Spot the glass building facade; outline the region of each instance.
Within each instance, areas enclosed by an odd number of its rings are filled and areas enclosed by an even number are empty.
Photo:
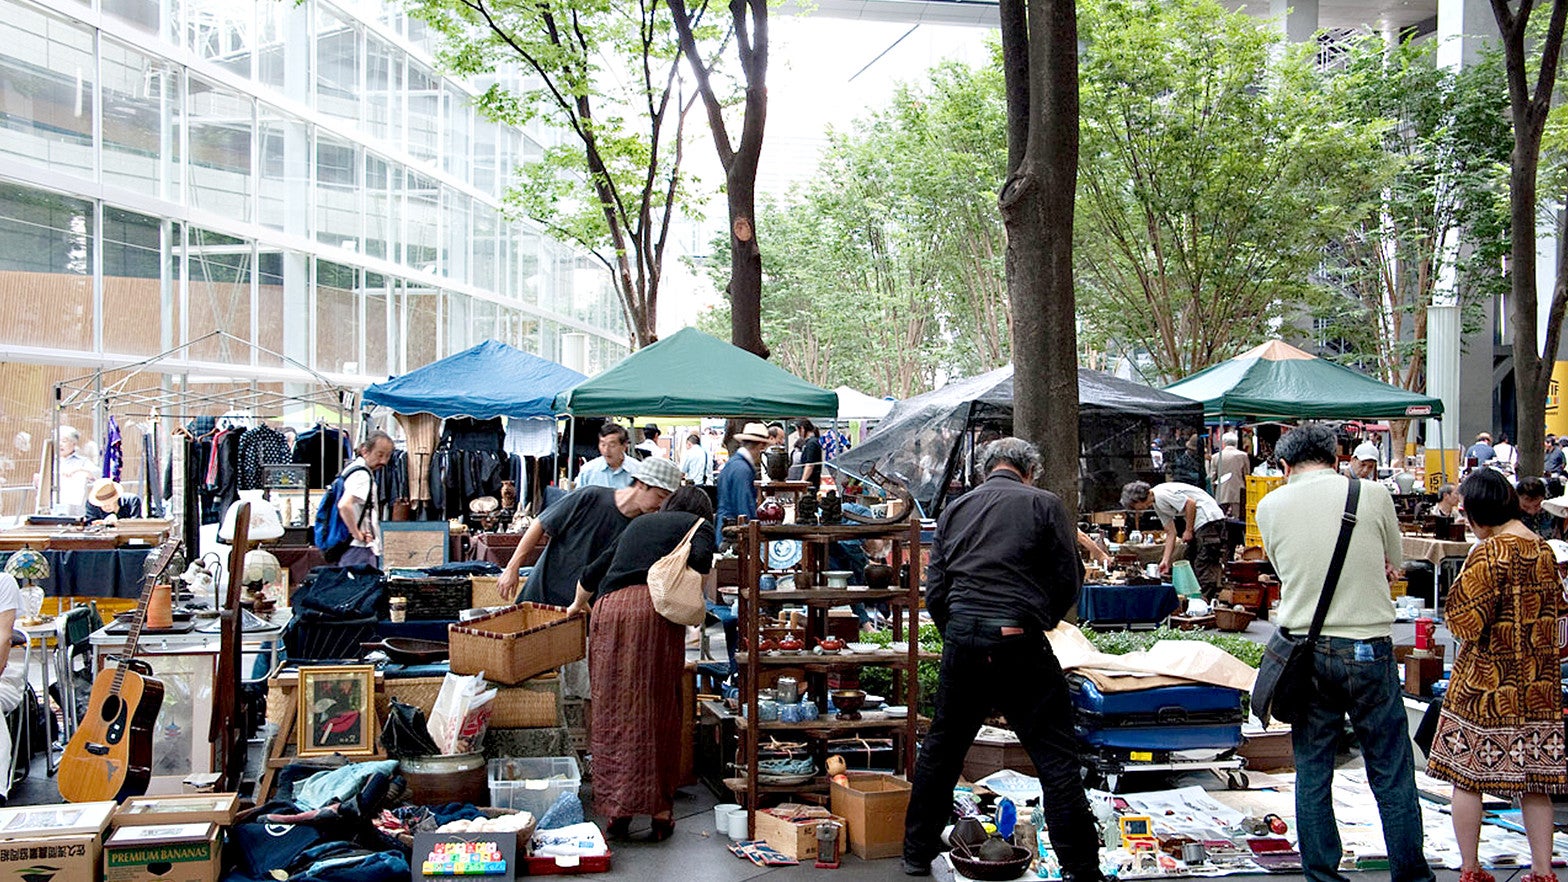
[[[563,333],[586,334],[586,370],[592,374],[625,356],[627,335],[609,275],[596,260],[503,213],[500,198],[514,169],[554,143],[549,130],[506,128],[478,118],[472,106],[474,87],[439,74],[423,24],[375,0],[277,0],[0,0],[0,374],[0,478],[12,481],[29,444],[8,443],[24,417],[50,418],[52,383],[102,365],[153,355],[223,329],[257,348],[209,340],[191,349],[190,360],[270,369],[256,374],[273,379],[286,364],[272,352],[359,385],[402,373],[491,337],[558,361]]]

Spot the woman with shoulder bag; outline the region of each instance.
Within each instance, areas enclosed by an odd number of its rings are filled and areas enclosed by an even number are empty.
[[[1504,476],[1492,469],[1479,469],[1464,480],[1460,488],[1466,515],[1481,541],[1473,550],[1445,602],[1445,622],[1460,644],[1429,755],[1428,774],[1453,784],[1452,821],[1462,861],[1460,882],[1493,882],[1493,877],[1479,866],[1478,849],[1481,828],[1482,792],[1520,797],[1524,825],[1531,850],[1531,871],[1523,882],[1556,882],[1552,868],[1553,794],[1568,793],[1568,762],[1565,757],[1557,636],[1562,591],[1551,547],[1520,522],[1517,494]]]
[[[670,497],[659,512],[633,520],[612,547],[585,568],[570,612],[586,611],[591,603],[588,655],[592,702],[590,740],[596,809],[612,819],[607,832],[614,838],[625,838],[633,815],[651,815],[653,841],[665,840],[673,833],[673,799],[679,776],[681,727],[680,683],[684,667],[687,622],[671,621],[672,609],[702,608],[700,575],[709,573],[715,549],[712,502],[701,489],[685,485]],[[671,559],[683,548],[687,549],[683,562]],[[683,596],[694,589],[696,598]]]

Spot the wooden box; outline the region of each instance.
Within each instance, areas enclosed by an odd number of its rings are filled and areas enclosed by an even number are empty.
[[[834,782],[831,789],[831,807],[833,814],[846,818],[849,849],[864,861],[899,856],[902,852],[905,818],[911,794],[911,784],[902,778],[883,774],[857,774],[849,776],[847,785]]]
[[[825,819],[844,825],[846,820],[820,807],[794,804],[784,804],[775,808],[760,810],[754,816],[756,839],[764,840],[771,847],[783,854],[798,861],[815,860],[818,854],[817,825]],[[836,841],[837,851],[842,855],[846,838],[841,834]]]
[[[1032,776],[1036,775],[1036,770],[1021,743],[995,741],[977,737],[966,755],[963,767],[963,777],[971,782],[976,781],[1002,769],[1009,769]]]

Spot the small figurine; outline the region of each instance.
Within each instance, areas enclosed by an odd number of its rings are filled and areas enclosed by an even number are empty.
[[[820,500],[818,517],[822,525],[838,525],[843,523],[842,500],[834,490],[830,489]]]
[[[813,526],[818,524],[818,515],[819,507],[818,498],[814,491],[808,490],[797,499],[795,510],[795,524],[800,525],[806,525]]]

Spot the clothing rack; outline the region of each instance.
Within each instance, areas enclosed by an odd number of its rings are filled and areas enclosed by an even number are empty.
[[[250,426],[304,412],[311,423],[324,423],[323,414],[336,414],[336,427],[352,438],[360,402],[359,390],[342,385],[297,360],[219,329],[140,361],[106,365],[84,375],[56,383],[52,439],[56,439],[65,411],[92,412],[95,431],[111,413],[121,419],[144,419],[158,426],[163,437],[171,437],[174,429],[199,416]],[[239,364],[213,362],[193,357],[200,345],[214,343],[244,360]],[[56,445],[47,505],[59,504],[59,457]],[[176,510],[177,519],[186,513]]]

